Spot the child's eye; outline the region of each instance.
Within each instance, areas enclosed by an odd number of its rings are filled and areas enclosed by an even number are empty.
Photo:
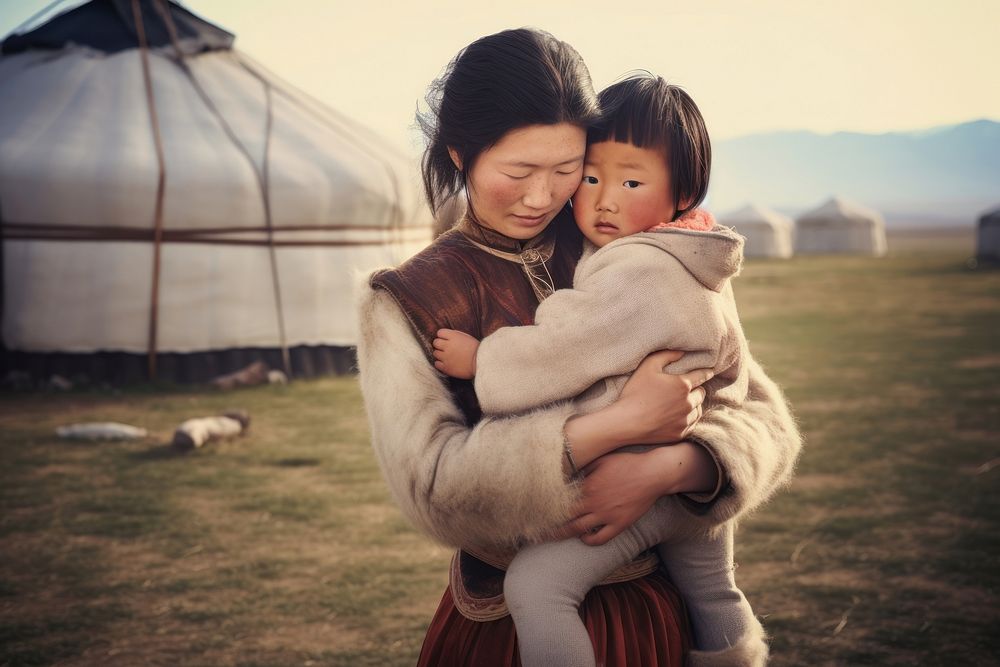
[[[583,182],[594,185],[598,183],[598,179],[596,177],[592,176],[584,176],[583,178]]]
[[[641,183],[636,180],[628,180],[623,183],[624,187],[632,189],[639,187]]]

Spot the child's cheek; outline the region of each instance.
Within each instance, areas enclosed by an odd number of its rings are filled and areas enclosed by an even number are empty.
[[[669,215],[667,211],[662,211],[663,207],[657,202],[649,198],[644,198],[631,202],[627,211],[623,211],[631,225],[638,229],[647,229],[661,222],[669,220]]]
[[[579,221],[583,219],[586,215],[594,210],[594,204],[592,195],[581,185],[572,196],[572,201],[575,218]]]

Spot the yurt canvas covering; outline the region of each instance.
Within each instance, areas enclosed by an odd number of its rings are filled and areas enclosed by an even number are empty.
[[[852,254],[882,256],[887,250],[884,219],[881,214],[855,203],[839,198],[833,198],[817,208],[803,214],[796,220],[795,243],[795,254]]]
[[[993,261],[1000,261],[1000,207],[983,214],[979,219],[977,231],[977,259]]]
[[[43,373],[87,372],[92,378],[137,379],[157,370],[160,379],[203,380],[262,358],[299,376],[346,369],[356,327],[351,293],[356,274],[399,262],[431,239],[431,217],[420,197],[415,166],[367,129],[286,84],[231,46],[235,36],[164,0],[95,0],[59,15],[35,30],[5,39],[0,60],[0,219],[3,241],[2,330],[5,366]]]
[[[744,249],[745,256],[760,258],[789,258],[793,252],[793,223],[791,219],[772,210],[755,204],[748,205],[719,218],[720,223],[733,228],[746,238]]]

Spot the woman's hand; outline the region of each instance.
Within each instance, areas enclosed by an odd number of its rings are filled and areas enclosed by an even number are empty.
[[[648,510],[660,495],[657,482],[644,473],[642,462],[644,454],[622,452],[607,454],[594,461],[586,470],[587,475],[583,481],[580,515],[568,525],[568,534],[579,537],[586,543],[592,545],[602,544],[618,534],[633,523]]]
[[[676,442],[682,440],[701,417],[706,392],[702,385],[714,376],[712,369],[696,369],[681,375],[674,375],[663,372],[666,366],[680,359],[685,353],[667,350],[653,353],[646,357],[627,382],[619,398],[614,405],[623,420],[632,426],[633,434],[625,441],[629,444],[652,444]]]
[[[619,398],[609,406],[588,414],[575,416],[566,422],[565,436],[577,464],[582,467],[601,456],[629,444],[656,444],[681,441],[701,416],[705,392],[701,385],[713,376],[711,369],[696,369],[682,375],[674,375],[663,372],[665,366],[681,358],[684,353],[675,351],[660,351],[647,356],[628,380]]]
[[[600,457],[585,469],[586,476],[582,483],[582,497],[578,518],[568,524],[565,536],[579,536],[587,545],[600,545],[615,537],[645,513],[659,497],[676,493],[712,492],[717,483],[718,470],[710,454],[702,447],[693,443],[683,442],[679,444],[659,447],[643,453],[617,452]]]

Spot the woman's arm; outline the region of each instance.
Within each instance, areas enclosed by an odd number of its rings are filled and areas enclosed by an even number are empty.
[[[702,508],[711,522],[720,523],[753,511],[770,499],[774,493],[790,481],[802,446],[802,438],[787,401],[781,390],[751,356],[746,361],[748,376],[748,393],[741,407],[719,404],[708,411],[690,431],[689,435],[707,447],[725,471],[728,480],[715,503]]]
[[[373,447],[391,493],[405,515],[422,530],[441,541],[456,546],[480,546],[509,545],[521,538],[540,539],[574,516],[580,485],[567,483],[563,430],[573,410],[570,404],[558,404],[517,417],[485,418],[471,429],[465,426],[463,416],[436,371],[431,367],[404,316],[388,293],[365,286],[360,297],[360,335],[358,354],[361,387],[365,397]],[[662,410],[653,408],[633,424],[617,426],[625,442],[636,442],[643,432],[653,433]],[[576,432],[584,438],[594,435],[585,425]]]
[[[437,372],[429,364],[404,315],[388,293],[364,285],[360,298],[359,378],[369,420],[372,444],[383,474],[396,503],[411,522],[436,539],[454,546],[479,546],[510,545],[523,536],[539,537],[570,517],[579,489],[567,483],[563,465],[563,427],[573,408],[565,403],[512,419],[485,419],[470,429]]]
[[[583,483],[583,496],[579,506],[580,516],[568,525],[567,535],[580,536],[585,543],[593,545],[603,544],[633,523],[641,516],[662,496],[684,493],[710,492],[717,486],[718,478],[716,463],[704,447],[688,442],[682,442],[675,445],[658,447],[642,453],[616,452],[597,459],[587,470],[587,476]]]
[[[703,499],[712,502],[697,502],[689,495],[684,503],[693,513],[702,515],[708,524],[722,523],[755,510],[790,480],[801,448],[802,439],[783,394],[754,359],[748,358],[749,392],[741,407],[719,405],[711,409],[690,429],[688,437],[694,438],[697,444],[687,443],[689,448],[679,449],[680,445],[657,448],[643,454],[613,453],[598,460],[582,484],[582,496],[578,509],[579,517],[568,525],[567,534],[579,535],[588,544],[601,544],[615,536],[648,510],[659,496],[674,493],[696,494],[709,487],[697,488],[718,465],[724,472],[718,492],[704,495]]]

